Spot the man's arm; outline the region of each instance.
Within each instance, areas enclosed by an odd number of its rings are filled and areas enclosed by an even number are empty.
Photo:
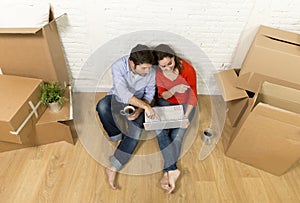
[[[128,103],[128,101],[133,95],[133,94],[128,87],[127,82],[125,79],[125,77],[128,71],[127,64],[127,58],[129,57],[123,57],[119,59],[114,63],[113,63],[111,67],[112,71],[113,87],[113,94],[115,94],[119,101],[123,103]]]
[[[129,104],[133,105],[140,108],[144,109],[147,116],[147,117],[152,118],[154,118],[155,114],[155,112],[152,108],[148,102],[144,101],[143,100],[138,98],[134,96],[132,96],[129,100]]]

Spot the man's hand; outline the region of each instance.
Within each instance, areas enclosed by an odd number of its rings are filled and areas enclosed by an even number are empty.
[[[150,105],[148,105],[145,109],[146,116],[151,119],[153,119],[157,116],[158,116],[155,111],[154,111]]]
[[[128,120],[135,120],[143,111],[143,109],[141,108],[137,108],[135,112],[135,113],[128,117]]]

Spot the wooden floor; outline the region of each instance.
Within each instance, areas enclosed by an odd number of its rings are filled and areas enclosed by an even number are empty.
[[[201,131],[209,122],[209,115],[206,109],[209,104],[209,96],[200,96],[201,104],[201,117],[199,133],[192,146],[179,162],[179,167],[183,173],[177,183],[177,190],[171,195],[166,194],[160,187],[159,180],[163,176],[161,172],[145,175],[134,175],[118,174],[117,182],[121,189],[116,191],[111,190],[107,184],[103,166],[91,158],[79,140],[73,145],[62,142],[8,152],[0,153],[0,202],[7,203],[14,202],[18,203],[22,202],[37,203],[43,202],[58,203],[77,203],[102,202],[106,203],[123,202],[173,202],[231,202],[244,203],[249,202],[274,203],[281,202],[285,203],[300,202],[300,163],[280,177],[275,176],[225,156],[221,140],[211,155],[203,161],[199,161],[199,154],[202,144],[200,137]],[[154,148],[157,149],[157,144],[155,138],[142,142],[137,152],[141,154]],[[221,138],[226,137],[230,131],[226,131]]]

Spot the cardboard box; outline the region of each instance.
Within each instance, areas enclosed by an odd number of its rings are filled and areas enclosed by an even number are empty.
[[[62,108],[59,112],[51,112],[48,107],[46,110],[38,121],[35,126],[35,139],[34,144],[39,145],[56,142],[61,141],[65,141],[69,143],[74,144],[73,138],[76,137],[76,133],[73,122],[72,107],[72,103],[69,102],[72,101],[71,92],[71,87],[69,87],[65,93],[65,97],[69,99],[69,101],[65,102]]]
[[[50,9],[49,23],[43,27],[37,28],[0,28],[0,67],[2,70],[3,74],[14,75],[41,79],[46,82],[51,81],[58,81],[69,84],[69,78],[64,56],[61,46],[61,44],[57,29],[56,19],[54,19],[52,11]]]
[[[30,132],[26,138],[28,139],[21,144],[11,143],[13,142],[0,141],[0,152],[8,151],[30,147],[61,141],[65,141],[69,143],[74,144],[74,138],[77,136],[73,121],[72,103],[69,101],[72,101],[71,92],[71,87],[69,87],[64,95],[70,100],[63,104],[62,109],[58,112],[51,112],[49,108],[46,108],[46,105],[42,105],[43,111],[44,111],[40,116],[37,122],[36,121],[32,128],[31,124]],[[15,76],[8,76],[11,77],[17,77]]]
[[[289,87],[296,89],[300,89],[300,84],[293,83],[279,79],[257,73],[250,72],[239,76],[236,81],[236,87],[237,87],[241,89],[250,91],[255,93],[256,92],[258,91],[262,83],[267,81],[268,82],[284,86]]]
[[[255,95],[253,99],[253,103],[250,103],[237,127],[234,131],[226,151],[226,155],[258,168],[266,171],[275,175],[280,175],[284,173],[296,163],[300,157],[300,91],[295,89],[290,88],[266,82],[264,82],[260,90]]]
[[[248,73],[256,73],[277,79],[300,85],[299,74],[300,76],[300,34],[298,34],[269,27],[264,26],[260,26],[260,27],[250,48],[244,61],[240,73],[240,77]],[[259,84],[257,84],[257,80],[251,80],[254,78],[250,76],[249,80],[249,84],[259,86]]]
[[[227,105],[227,117],[233,127],[236,126],[248,105],[249,100],[249,96],[245,90],[239,89],[236,87],[236,83],[238,76],[238,72],[239,70],[232,69],[224,71],[220,72],[219,72],[214,75],[216,79],[219,88],[222,94],[223,98]]]
[[[41,28],[10,28],[8,29],[0,28],[0,67],[3,73],[9,75],[15,75],[41,79],[46,82],[51,81],[58,81],[64,84],[69,84],[69,77],[57,29],[57,24],[50,9],[49,23]],[[26,132],[28,132],[27,140],[7,139],[0,141],[0,152],[12,150],[60,141],[65,141],[69,143],[73,143],[73,137],[76,137],[76,132],[73,125],[72,107],[71,88],[66,93],[69,100],[64,105],[62,110],[57,113],[51,113],[48,109],[34,122],[32,122],[32,128]],[[25,102],[24,98],[18,98],[18,101]],[[5,141],[12,141],[19,144],[10,143]]]
[[[43,80],[16,76],[0,75],[0,141],[4,141],[14,143],[24,144],[28,144],[32,143],[31,133],[34,129],[37,122],[39,118],[45,110],[45,106],[41,105],[40,99],[41,89],[40,85]]]

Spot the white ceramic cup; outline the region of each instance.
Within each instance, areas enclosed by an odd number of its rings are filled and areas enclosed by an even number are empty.
[[[120,114],[124,116],[129,117],[135,113],[135,108],[132,106],[128,106],[124,107],[124,109],[120,110]]]

